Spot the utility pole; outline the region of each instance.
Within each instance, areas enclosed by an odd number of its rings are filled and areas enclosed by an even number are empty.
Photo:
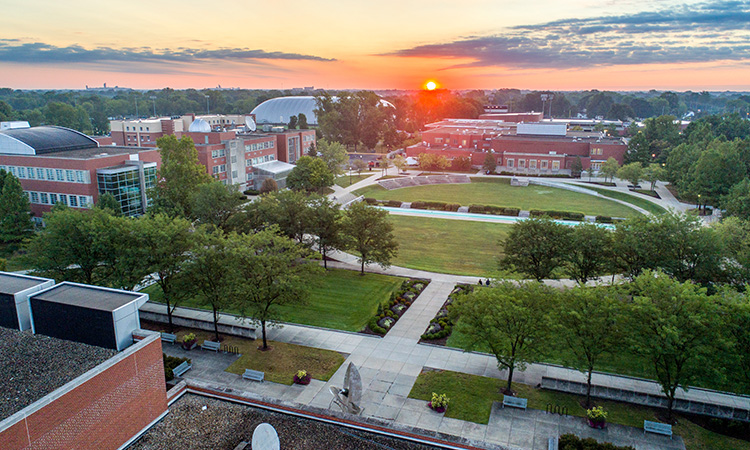
[[[206,114],[209,115],[209,102],[210,96],[206,94],[204,94],[204,96],[206,99]]]
[[[156,110],[155,101],[157,97],[155,96],[150,96],[151,101],[152,99],[154,113],[154,117],[157,117],[156,112]]]

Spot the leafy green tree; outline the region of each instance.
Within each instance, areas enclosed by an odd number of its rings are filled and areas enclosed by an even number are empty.
[[[279,235],[273,228],[249,235],[236,236],[239,245],[234,248],[233,257],[237,268],[233,291],[234,301],[242,317],[250,317],[261,325],[263,349],[268,349],[266,327],[268,323],[272,324],[284,318],[278,306],[303,304],[309,295],[309,286],[314,283],[315,277],[322,269],[312,257],[310,251],[286,237]]]
[[[623,180],[626,180],[634,186],[637,186],[642,178],[643,170],[640,162],[635,162],[622,166],[617,172],[617,177]]]
[[[240,207],[245,201],[243,197],[238,191],[237,187],[233,185],[225,185],[217,180],[207,183],[198,185],[191,199],[191,216],[198,223],[212,226],[223,230],[226,232],[232,228],[232,219],[240,212]]]
[[[513,376],[516,369],[522,369],[529,363],[539,360],[549,343],[549,312],[555,305],[555,292],[550,288],[540,283],[532,282],[521,283],[517,286],[509,282],[504,282],[492,287],[478,289],[458,300],[452,314],[459,318],[456,327],[469,339],[471,347],[481,346],[488,349],[496,357],[499,369],[508,369],[506,393],[511,393]]]
[[[367,164],[364,160],[360,159],[354,159],[353,164],[354,168],[357,172],[357,173],[361,175],[361,172],[365,170],[368,166]]]
[[[0,170],[0,242],[7,244],[14,243],[19,243],[31,236],[33,229],[33,223],[31,219],[30,206],[28,198],[24,192],[19,180],[11,173]]]
[[[571,356],[564,361],[565,366],[571,366],[587,374],[586,407],[590,406],[591,379],[593,371],[599,363],[617,350],[622,342],[622,333],[620,327],[620,316],[624,308],[612,292],[602,288],[589,288],[580,286],[561,292],[558,307],[554,310],[552,320],[556,334],[559,338],[558,345],[564,346],[566,352],[562,353]]]
[[[727,318],[725,331],[727,335],[730,347],[730,362],[721,355],[722,361],[730,370],[730,379],[736,392],[746,392],[750,387],[750,301],[746,294],[742,295],[734,291],[725,289],[716,296],[724,300],[720,303],[723,317]]]
[[[239,272],[242,268],[240,262],[236,257],[238,250],[246,244],[242,236],[234,233],[226,234],[219,230],[211,232],[200,229],[194,233],[194,244],[190,257],[184,267],[184,275],[191,291],[205,304],[211,307],[216,342],[219,340],[218,322],[221,310],[230,305],[236,292],[237,282],[240,277]]]
[[[715,303],[709,299],[705,290],[689,282],[681,283],[659,272],[646,271],[632,281],[633,301],[628,312],[626,326],[628,338],[634,352],[647,360],[653,369],[651,374],[658,381],[667,400],[668,419],[671,419],[677,387],[685,388],[701,379],[712,365],[707,363],[720,345],[719,330],[721,325]]]
[[[152,195],[155,210],[172,215],[179,215],[185,217],[190,217],[192,204],[191,199],[200,184],[209,183],[212,179],[206,172],[205,167],[199,163],[197,151],[191,138],[186,135],[178,141],[174,135],[167,135],[156,140],[162,159],[162,165],[158,173],[158,179]]]
[[[700,196],[700,201],[704,204],[716,205],[722,197],[728,194],[733,186],[741,181],[746,175],[736,147],[733,142],[722,142],[714,141],[701,154],[691,171],[692,182],[691,191]]]
[[[329,142],[326,140],[322,140],[318,142],[317,152],[321,155],[319,157],[325,162],[328,169],[335,177],[345,172],[344,169],[349,160],[349,157],[345,147],[341,144],[337,142]]]
[[[397,168],[399,174],[400,173],[404,171],[405,171],[406,165],[406,160],[403,156],[399,154],[394,157],[393,161],[393,165]]]
[[[309,125],[308,124],[306,115],[303,113],[299,113],[298,116],[298,125],[301,130],[309,129]]]
[[[614,157],[609,157],[602,165],[600,170],[602,174],[603,174],[605,178],[605,183],[608,179],[613,182],[616,175],[620,167],[618,162]]]
[[[391,260],[398,250],[398,244],[393,234],[393,226],[388,219],[387,211],[370,206],[363,202],[355,202],[344,212],[342,222],[342,232],[348,249],[357,252],[361,265],[361,274],[364,275],[365,264],[376,263],[385,268],[389,266]]]
[[[330,186],[334,183],[334,176],[328,168],[327,164],[322,159],[303,156],[297,160],[295,168],[290,172],[287,178],[286,183],[290,189],[311,192],[322,192],[323,189]]]
[[[701,151],[701,146],[694,144],[687,144],[683,143],[671,149],[667,157],[666,168],[668,181],[675,186],[680,196],[686,198],[694,198],[694,193],[690,190],[694,187],[692,175],[692,169],[700,157]]]
[[[644,120],[645,128],[630,139],[628,152],[626,156],[626,162],[630,163],[634,162],[638,162],[642,163],[663,162],[667,156],[661,153],[678,143],[680,138],[679,131],[679,123],[675,117],[670,115],[663,115],[658,117]]]
[[[494,153],[490,152],[487,152],[483,163],[482,170],[486,173],[495,173],[497,166],[497,162]]]
[[[566,274],[579,283],[584,284],[589,280],[601,275],[613,265],[612,244],[612,232],[606,229],[591,223],[582,222],[569,232],[569,242],[567,250],[563,255]]]
[[[575,178],[580,178],[583,168],[582,162],[580,157],[577,156],[575,160],[573,161],[571,169],[571,176]]]
[[[130,258],[120,263],[136,267],[144,273],[151,276],[154,282],[161,288],[162,296],[161,300],[166,304],[170,332],[174,330],[172,316],[175,309],[191,292],[191,286],[186,280],[185,269],[195,244],[191,222],[186,219],[178,217],[170,217],[164,214],[155,214],[142,217],[135,221],[135,231],[131,245],[131,251],[125,254]]]
[[[382,171],[382,175],[386,177],[388,170],[389,169],[391,165],[391,161],[386,157],[388,156],[383,156],[385,157],[382,157],[378,164],[380,168]]]
[[[288,121],[287,127],[290,131],[291,130],[297,129],[298,119],[298,117],[294,115],[291,115],[289,118],[289,123]]]
[[[651,191],[653,191],[655,187],[656,182],[662,180],[666,180],[666,171],[663,167],[658,164],[649,164],[643,171],[642,175],[644,180],[651,183]]]
[[[515,270],[538,281],[551,277],[554,270],[563,265],[569,247],[568,242],[571,231],[565,226],[545,217],[546,218],[532,218],[514,223],[511,228],[505,240],[500,243],[504,248],[504,256],[500,261],[500,268]]]
[[[711,227],[716,233],[724,251],[723,257],[725,260],[722,266],[724,273],[724,280],[736,289],[741,290],[746,290],[747,285],[750,284],[750,220],[735,216],[725,217],[721,222],[713,223]]]
[[[310,219],[310,208],[309,203],[316,197],[310,196],[303,192],[287,190],[281,190],[263,195],[259,200],[247,204],[243,216],[238,221],[248,226],[241,231],[249,233],[266,228],[271,225],[278,225],[282,233],[288,237],[300,243],[305,243],[305,236],[311,232]]]
[[[120,216],[122,215],[121,206],[113,194],[109,193],[105,193],[100,195],[97,201],[95,206],[100,209],[110,211],[113,215]]]
[[[344,248],[345,244],[342,232],[342,224],[341,220],[342,214],[338,204],[323,196],[310,198],[309,205],[310,209],[309,214],[309,227],[310,232],[314,237],[314,243],[320,253],[323,260],[324,266],[327,270],[327,256],[330,251]]]
[[[277,182],[272,178],[265,178],[261,184],[260,190],[260,194],[266,194],[266,193],[278,191],[279,189]]]

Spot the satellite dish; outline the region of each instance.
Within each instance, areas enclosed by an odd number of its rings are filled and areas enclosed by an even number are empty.
[[[267,423],[262,423],[255,428],[252,438],[251,445],[252,450],[280,450],[280,442],[276,431],[273,426]]]
[[[245,118],[245,124],[248,130],[252,132],[256,131],[257,128],[256,123],[253,119],[253,118],[249,116]]]

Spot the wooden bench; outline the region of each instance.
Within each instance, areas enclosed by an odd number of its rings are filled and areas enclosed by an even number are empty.
[[[660,434],[668,436],[672,439],[672,426],[668,424],[661,423],[644,420],[644,435],[647,431],[650,432]]]
[[[211,350],[217,352],[220,350],[220,344],[221,343],[212,341],[206,340],[205,339],[203,343],[201,346],[202,349],[207,350]]]
[[[503,399],[502,407],[508,406],[522,409],[526,409],[528,400],[524,398],[520,398],[507,395],[505,395]]]
[[[548,450],[558,450],[559,448],[559,442],[557,437],[550,437],[548,440]]]
[[[192,364],[191,366],[186,360],[179,365],[173,369],[172,369],[174,376],[179,377],[192,368]]]
[[[261,382],[264,381],[264,372],[257,371],[249,369],[246,369],[243,375],[241,376],[245,379],[249,379],[248,380]]]
[[[175,334],[167,333],[161,333],[161,339],[163,342],[167,342],[173,344],[176,342],[177,337]]]

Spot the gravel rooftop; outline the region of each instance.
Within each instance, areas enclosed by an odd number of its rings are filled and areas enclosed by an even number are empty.
[[[115,355],[117,351],[80,343],[0,327],[0,420],[12,415]]]
[[[262,423],[269,423],[277,430],[282,450],[309,450],[314,449],[337,450],[397,449],[402,450],[436,450],[437,447],[418,444],[407,441],[265,410],[211,398],[187,394],[170,406],[170,413],[161,421],[148,431],[127,450],[143,449],[154,450],[188,449],[195,450],[232,450],[242,441],[250,442],[255,428]]]

